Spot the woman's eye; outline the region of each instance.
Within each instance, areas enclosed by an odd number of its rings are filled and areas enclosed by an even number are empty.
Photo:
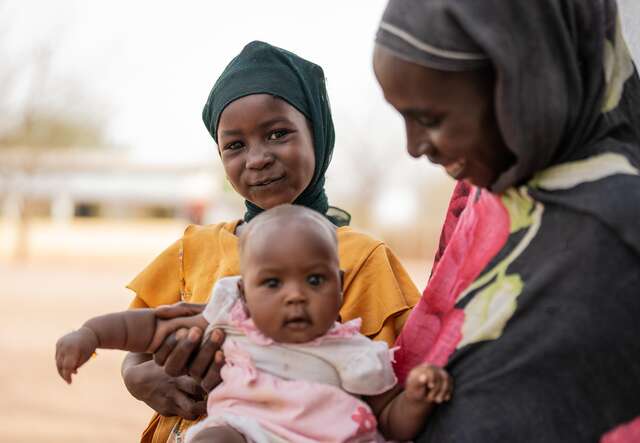
[[[270,288],[276,288],[278,287],[280,283],[279,279],[275,278],[268,278],[270,279],[265,279],[262,284],[267,287]]]
[[[308,283],[313,286],[318,286],[324,281],[324,277],[320,275],[310,275],[307,279]]]
[[[430,128],[434,128],[440,125],[442,118],[438,117],[428,116],[416,116],[415,119],[419,124],[425,127]]]
[[[243,145],[242,143],[238,141],[234,141],[225,145],[223,150],[235,150],[239,149],[244,146]]]
[[[270,133],[268,137],[269,140],[277,140],[285,136],[290,133],[290,131],[283,129],[278,129],[280,130],[275,130]]]

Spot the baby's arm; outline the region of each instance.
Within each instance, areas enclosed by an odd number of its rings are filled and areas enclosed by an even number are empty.
[[[78,368],[87,361],[97,348],[110,349],[119,349],[134,352],[153,352],[162,342],[167,335],[180,328],[196,326],[205,329],[208,322],[200,315],[187,317],[180,317],[168,320],[160,320],[156,318],[155,309],[137,309],[103,315],[88,320],[81,328],[66,335],[59,339],[56,345],[56,362],[59,374],[67,383],[71,383],[71,375],[77,372]]]
[[[413,368],[407,378],[404,390],[398,386],[387,392],[378,396],[368,397],[367,400],[378,420],[378,428],[387,439],[405,441],[414,439],[423,428],[427,417],[435,405],[449,400],[453,387],[451,377],[444,369],[434,366],[425,364]]]

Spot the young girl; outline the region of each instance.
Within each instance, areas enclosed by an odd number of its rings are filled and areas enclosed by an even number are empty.
[[[393,344],[419,294],[406,271],[387,245],[348,226],[348,214],[331,209],[324,188],[325,174],[332,158],[335,136],[322,67],[289,52],[262,42],[250,42],[227,66],[214,85],[203,112],[204,123],[215,142],[228,181],[239,196],[245,199],[247,210],[243,219],[205,226],[189,226],[182,237],[162,253],[127,286],[135,292],[131,308],[149,308],[181,302],[204,304],[208,301],[215,283],[222,278],[239,274],[238,237],[249,221],[259,212],[284,203],[291,203],[313,209],[336,225],[340,266],[344,271],[344,299],[340,309],[341,321],[362,318],[362,335]],[[174,348],[182,353],[178,359],[173,351],[163,370],[146,353],[132,353],[127,356],[122,371],[125,384],[134,397],[144,402],[157,412],[142,436],[142,443],[180,443],[192,421],[205,412],[205,404],[201,397],[194,395],[199,385],[189,376],[174,377],[186,372],[183,361],[190,361],[189,374],[201,377],[206,388],[212,388],[219,381],[218,364],[209,364],[223,334],[215,332],[190,360],[182,351],[196,348],[200,341],[183,340]],[[161,351],[155,357],[160,360]]]
[[[341,324],[337,321],[342,301],[342,274],[339,267],[335,229],[328,221],[314,211],[298,206],[282,205],[263,213],[249,224],[240,239],[241,277],[228,277],[219,281],[204,314],[167,320],[158,320],[154,309],[127,311],[93,318],[78,330],[64,336],[57,343],[56,358],[59,374],[70,383],[71,375],[99,348],[117,348],[140,352],[152,352],[170,332],[180,327],[222,327],[228,335],[224,345],[226,363],[221,372],[223,383],[209,393],[207,418],[191,428],[186,439],[193,442],[316,442],[377,441],[376,423],[386,439],[410,440],[422,429],[424,420],[435,404],[450,399],[452,384],[445,370],[429,365],[416,366],[409,374],[404,391],[398,388],[391,364],[391,353],[384,342],[370,340],[359,333],[360,319]]]

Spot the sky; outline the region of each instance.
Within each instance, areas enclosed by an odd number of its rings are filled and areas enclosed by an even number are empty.
[[[229,61],[248,42],[258,39],[283,47],[319,64],[324,67],[336,128],[336,148],[328,179],[329,185],[347,187],[357,180],[358,159],[365,155],[369,164],[379,164],[388,186],[381,200],[392,200],[415,185],[415,177],[430,180],[443,180],[444,175],[440,169],[412,159],[405,153],[403,127],[400,118],[386,103],[374,78],[371,61],[375,32],[386,2],[382,0],[327,0],[320,2],[293,0],[189,0],[185,1],[115,0],[0,0],[0,11],[11,28],[9,43],[19,52],[47,42],[55,49],[55,73],[62,81],[88,96],[111,141],[128,149],[128,153],[134,161],[166,163],[190,163],[217,158],[215,145],[201,122],[201,109],[215,80]],[[636,59],[640,60],[640,1],[620,0],[625,30]],[[402,201],[404,214],[411,204]]]

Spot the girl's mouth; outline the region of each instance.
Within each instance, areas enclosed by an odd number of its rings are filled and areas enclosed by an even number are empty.
[[[283,175],[281,176],[268,178],[263,180],[258,181],[250,185],[253,187],[262,187],[267,186],[280,181],[286,176]]]

